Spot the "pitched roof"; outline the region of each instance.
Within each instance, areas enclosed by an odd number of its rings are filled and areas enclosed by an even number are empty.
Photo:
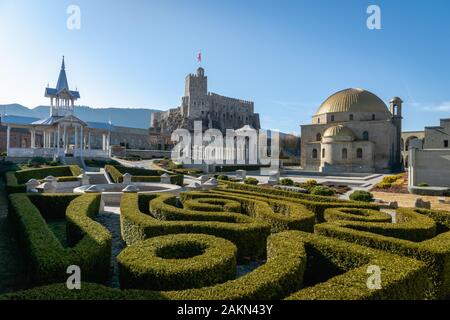
[[[45,95],[47,97],[57,96],[58,95],[63,92],[66,92],[74,98],[76,99],[80,98],[80,95],[78,91],[71,91],[69,88],[67,77],[65,70],[65,64],[64,55],[63,58],[60,72],[57,83],[56,88],[46,88]]]

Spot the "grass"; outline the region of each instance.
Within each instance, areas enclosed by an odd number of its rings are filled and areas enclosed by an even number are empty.
[[[51,231],[52,231],[63,246],[64,248],[68,247],[66,231],[66,219],[52,219],[47,221],[47,223]]]

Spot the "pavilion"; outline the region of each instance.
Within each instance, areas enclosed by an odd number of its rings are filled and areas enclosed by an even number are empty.
[[[103,130],[98,130],[98,128],[93,128],[87,123],[81,120],[74,115],[74,102],[80,98],[79,92],[70,90],[69,87],[65,69],[65,62],[63,57],[61,69],[57,83],[56,88],[51,88],[47,87],[45,90],[45,97],[50,98],[50,114],[47,118],[29,122],[25,121],[14,121],[14,117],[2,117],[1,125],[7,127],[6,134],[6,148],[8,157],[34,157],[38,156],[47,158],[60,159],[69,156],[78,157],[105,158],[110,156],[110,137],[111,133],[110,126],[105,126]],[[14,128],[24,130],[29,130],[31,138],[29,143],[22,144],[11,146],[11,130]],[[91,149],[91,134],[102,134],[102,149]],[[37,135],[40,139],[38,145],[37,141]]]

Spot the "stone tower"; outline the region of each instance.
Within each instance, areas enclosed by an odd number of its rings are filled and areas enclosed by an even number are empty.
[[[203,68],[199,67],[196,74],[190,74],[186,76],[185,85],[185,92],[184,96],[182,100],[182,115],[190,118],[194,118],[201,117],[202,111],[204,112],[208,109],[207,102],[207,95],[208,91],[207,86],[207,78],[204,72],[205,72]]]
[[[390,111],[392,115],[392,121],[396,128],[397,128],[396,145],[393,146],[392,155],[393,153],[392,166],[393,170],[402,170],[402,166],[401,151],[402,153],[401,145],[402,123],[402,103],[403,103],[402,99],[398,97],[394,97],[394,98],[390,100]]]

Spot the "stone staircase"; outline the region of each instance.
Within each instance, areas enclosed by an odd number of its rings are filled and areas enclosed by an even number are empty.
[[[61,162],[65,164],[66,165],[77,165],[81,168],[85,170],[86,170],[86,166],[83,159],[80,157],[63,157],[62,159],[61,157]]]

